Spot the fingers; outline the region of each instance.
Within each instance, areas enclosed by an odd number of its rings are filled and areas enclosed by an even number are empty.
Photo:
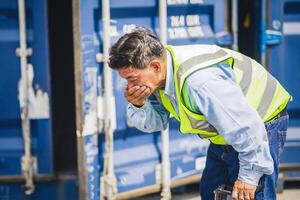
[[[253,191],[250,191],[250,200],[254,200],[255,198],[255,190],[251,190]]]
[[[249,184],[245,184],[244,189],[244,199],[247,200],[254,200],[255,196],[255,192],[257,187],[254,185]]]
[[[239,200],[254,200],[255,194],[255,192],[253,192],[250,190],[243,190],[245,191],[240,191],[238,192]]]
[[[238,200],[238,189],[235,187],[234,186],[232,193],[232,199],[234,200]]]
[[[139,87],[141,86],[134,86],[133,88],[129,88],[128,91],[127,97],[128,95],[128,97],[133,99],[137,98],[141,98],[145,97],[146,93],[147,95],[150,89],[145,86]]]
[[[133,96],[136,98],[140,98],[145,96],[142,94],[145,94],[147,89],[149,89],[147,87],[143,86],[141,87],[133,93]]]
[[[238,179],[235,183],[232,193],[232,199],[235,200],[254,200],[255,196],[255,194],[256,186],[245,183],[239,180]]]
[[[243,190],[239,190],[238,193],[238,200],[244,200],[244,194]]]
[[[150,90],[151,89],[147,88],[141,93],[142,96],[147,97],[150,95]]]
[[[127,90],[126,91],[128,95],[128,96],[132,96],[134,93],[140,89],[140,86],[134,86],[130,88],[125,89]]]
[[[130,88],[127,88],[125,92],[125,96],[128,102],[133,103],[131,104],[136,105],[140,106],[143,105],[146,99],[150,94],[150,89],[145,86],[134,86]]]
[[[250,191],[247,191],[247,190],[243,192],[243,196],[244,200],[250,200]]]
[[[235,200],[250,200],[250,195],[249,191],[243,191],[241,188],[240,190],[236,188],[235,188],[232,193],[232,199]]]

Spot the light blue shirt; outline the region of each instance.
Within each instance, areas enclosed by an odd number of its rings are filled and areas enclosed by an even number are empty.
[[[251,107],[241,90],[235,81],[235,76],[231,67],[223,65],[215,65],[215,66],[197,71],[195,72],[186,79],[186,87],[193,102],[199,110],[207,119],[210,124],[214,126],[220,135],[225,138],[228,143],[239,153],[239,162],[240,166],[239,175],[239,179],[247,183],[257,185],[260,178],[263,174],[271,174],[274,169],[272,158],[270,154],[266,130],[263,122],[256,110]],[[166,128],[170,113],[156,100],[152,99],[148,99],[142,107],[138,108],[129,103],[127,107],[127,117],[129,122],[138,129],[145,132],[151,132],[160,131]],[[166,96],[171,102],[177,113],[177,101],[175,97],[174,79],[172,61],[171,55],[168,53],[166,85],[164,91]]]

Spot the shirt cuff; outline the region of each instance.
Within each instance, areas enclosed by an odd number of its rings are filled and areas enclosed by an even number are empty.
[[[239,173],[238,179],[246,183],[257,186],[260,179],[263,175],[264,173],[259,171],[251,170],[240,168]]]
[[[148,105],[149,102],[148,99],[146,99],[144,105],[140,107],[135,106],[131,103],[129,103],[129,106],[135,109],[136,110],[142,110],[140,109],[145,110]]]

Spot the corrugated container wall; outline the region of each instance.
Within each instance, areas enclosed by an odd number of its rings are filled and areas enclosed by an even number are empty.
[[[195,135],[183,135],[178,132],[178,124],[172,117],[169,127],[169,153],[162,146],[167,145],[160,132],[150,134],[137,131],[126,119],[126,102],[123,92],[126,82],[115,72],[110,72],[103,62],[107,60],[107,50],[121,36],[138,26],[147,27],[161,37],[167,36],[167,43],[172,45],[193,44],[215,44],[237,49],[235,26],[239,17],[239,47],[242,52],[266,64],[267,68],[278,78],[293,96],[294,100],[289,107],[291,126],[282,160],[282,167],[299,167],[300,135],[299,127],[300,121],[299,61],[299,30],[300,0],[277,0],[271,3],[271,0],[239,1],[239,16],[233,8],[234,0],[126,0],[102,0],[37,1],[29,0],[25,1],[26,26],[26,44],[29,51],[16,50],[20,47],[20,29],[18,5],[23,0],[1,0],[0,5],[0,175],[0,199],[77,199],[78,190],[81,198],[96,200],[112,194],[119,199],[131,198],[149,193],[161,191],[162,185],[167,184],[168,173],[162,169],[165,161],[165,153],[169,154],[171,187],[199,181],[205,162],[205,158],[208,142],[200,139]],[[36,191],[30,196],[26,196],[23,189],[22,158],[28,145],[23,134],[28,120],[30,124],[30,146],[29,151],[34,165],[23,165],[23,169],[33,169]],[[158,5],[166,2],[167,17],[163,19],[163,13]],[[29,109],[29,118],[20,119],[23,108]],[[166,20],[166,33],[161,31],[162,19]],[[21,65],[26,58],[28,65]],[[76,177],[77,167],[79,172]]]
[[[80,188],[87,192],[89,199],[99,199],[99,188],[102,196],[111,185],[120,198],[127,198],[138,195],[159,191],[161,182],[162,141],[160,133],[149,134],[141,132],[134,128],[130,127],[126,120],[126,101],[123,94],[126,83],[117,73],[113,71],[113,93],[115,100],[116,114],[116,127],[114,131],[113,154],[106,155],[114,158],[114,176],[104,181],[99,184],[99,177],[105,175],[101,173],[108,166],[104,165],[106,157],[105,134],[97,134],[105,132],[107,115],[114,110],[106,110],[104,85],[103,54],[104,21],[102,17],[106,15],[103,10],[103,1],[89,0],[79,0],[75,5],[75,25],[74,29],[76,48],[75,56],[76,74],[76,91],[81,93],[77,94],[77,107],[82,107],[82,111],[77,112],[77,117],[83,117],[78,121],[77,128],[82,135],[81,148],[84,153],[81,158],[85,160],[85,165],[80,167],[82,176],[81,182],[86,182],[86,188]],[[205,43],[232,46],[232,36],[229,32],[228,2],[223,0],[207,1],[200,0],[180,1],[168,0],[167,5],[167,43],[172,45]],[[197,181],[204,166],[206,151],[208,145],[207,141],[200,140],[197,135],[181,135],[178,130],[178,124],[171,118],[170,125],[170,149],[171,183],[179,185]],[[139,26],[146,27],[153,31],[160,36],[159,6],[157,0],[132,0],[126,1],[112,0],[109,7],[110,15],[110,27],[109,34],[111,42],[109,46],[124,34]]]
[[[300,0],[257,0],[254,4],[252,0],[239,1],[239,47],[242,52],[253,57],[258,61],[264,64],[269,71],[280,81],[292,96],[293,100],[289,103],[288,108],[289,117],[290,121],[289,126],[285,148],[281,157],[281,161],[280,168],[282,173],[279,175],[281,181],[288,180],[300,180],[300,160],[299,156],[300,150],[300,78],[300,62],[299,58],[300,52],[299,48],[300,42]],[[284,184],[278,184],[281,191]]]
[[[67,192],[70,198],[75,199],[78,193],[75,185],[76,177],[76,150],[74,92],[72,96],[70,91],[74,90],[74,80],[70,78],[73,74],[73,64],[68,65],[67,60],[73,61],[73,57],[65,58],[65,64],[58,66],[56,57],[53,52],[60,52],[60,48],[54,51],[50,48],[57,40],[52,27],[48,27],[49,19],[53,17],[53,5],[46,0],[35,1],[31,0],[22,1],[12,0],[1,0],[0,5],[0,131],[0,199],[66,199]],[[67,79],[60,78],[57,72],[66,72],[67,67],[71,67]],[[61,3],[61,7],[55,8],[57,14],[61,10],[68,7]],[[72,43],[72,30],[70,25],[68,37]],[[69,18],[69,24],[72,24],[71,12]],[[69,10],[71,11],[71,2],[69,2]],[[25,182],[24,174],[28,175]],[[27,190],[34,187],[35,191]],[[72,46],[68,50],[72,53]],[[70,83],[71,87],[65,87]],[[25,113],[28,109],[28,117]],[[60,114],[62,111],[67,114]],[[26,196],[25,191],[30,195]],[[56,118],[62,116],[66,118]],[[50,10],[48,5],[52,6]],[[30,184],[33,179],[33,185]],[[67,12],[66,8],[63,12]]]
[[[282,180],[300,180],[300,159],[298,155],[300,154],[300,58],[300,51],[299,47],[300,43],[300,0],[278,0],[276,1],[266,1],[266,34],[265,38],[266,47],[262,52],[263,54],[265,50],[266,64],[269,70],[286,88],[291,94],[293,98],[288,107],[290,120],[285,149],[281,158]]]
[[[26,1],[26,12],[27,18],[26,22],[27,28],[27,41],[28,47],[32,49],[32,54],[28,58],[28,65],[27,74],[21,74],[20,59],[15,52],[19,46],[19,40],[18,7],[17,1],[1,1],[0,7],[1,11],[0,20],[1,34],[0,38],[1,42],[0,48],[1,56],[0,90],[1,96],[0,101],[0,112],[1,134],[0,147],[2,156],[1,175],[21,175],[21,168],[20,157],[22,156],[24,148],[22,136],[22,125],[20,108],[20,104],[22,104],[24,92],[22,86],[25,75],[28,79],[28,92],[29,98],[28,102],[29,110],[29,116],[31,120],[32,150],[37,158],[38,174],[51,174],[53,170],[52,159],[52,154],[49,150],[52,144],[51,133],[50,102],[49,57],[48,40],[47,29],[43,28],[47,20],[47,11],[43,1],[38,3],[31,1]],[[40,10],[38,14],[36,10]]]

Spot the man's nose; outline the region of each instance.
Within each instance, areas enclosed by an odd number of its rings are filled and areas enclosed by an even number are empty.
[[[130,82],[127,82],[127,87],[130,88],[134,86],[134,84]]]

